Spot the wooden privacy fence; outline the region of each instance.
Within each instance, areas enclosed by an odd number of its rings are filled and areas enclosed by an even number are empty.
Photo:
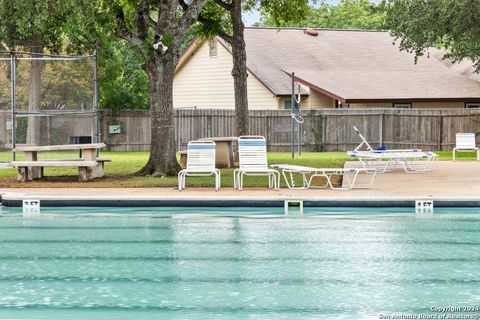
[[[455,144],[455,134],[459,132],[480,132],[480,110],[472,109],[369,109],[365,110],[347,109],[335,110],[302,110],[304,121],[300,129],[303,151],[314,151],[351,150],[361,141],[353,129],[353,125],[358,127],[373,146],[386,145],[390,148],[419,148],[427,150],[452,150]],[[110,151],[135,151],[148,150],[150,143],[150,111],[140,111],[123,111],[114,115],[107,110],[102,113],[102,137]],[[235,136],[235,121],[234,110],[202,109],[175,109],[175,129],[177,150],[186,149],[188,141],[205,137]],[[290,151],[292,131],[291,123],[292,119],[288,110],[250,110],[249,115],[249,127],[251,135],[261,135],[266,137],[270,151]],[[109,133],[109,125],[120,126],[120,133]]]

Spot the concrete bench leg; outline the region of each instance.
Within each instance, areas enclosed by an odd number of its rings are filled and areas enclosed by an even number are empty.
[[[93,171],[91,167],[79,167],[79,181],[88,181],[93,179],[93,175],[92,173]]]
[[[29,167],[28,170],[29,171],[28,180],[32,180],[41,179],[43,176],[43,172],[44,168],[42,167]]]
[[[104,164],[103,162],[99,162],[96,166],[92,168],[92,178],[100,178],[104,176]]]
[[[21,182],[27,182],[28,180],[28,175],[29,171],[27,167],[19,167],[18,170],[17,180]]]

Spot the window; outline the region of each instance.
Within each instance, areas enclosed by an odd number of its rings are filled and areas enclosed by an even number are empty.
[[[292,108],[292,101],[290,100],[284,100],[284,109],[286,109],[291,110]]]
[[[465,108],[470,109],[470,108],[472,109],[476,109],[480,108],[480,102],[466,102],[465,104]]]
[[[393,108],[402,109],[410,109],[412,108],[412,104],[410,103],[393,103]]]
[[[338,108],[343,109],[349,109],[349,104],[347,103],[343,103],[345,104],[339,104]]]
[[[209,57],[217,57],[217,43],[215,39],[209,41]]]

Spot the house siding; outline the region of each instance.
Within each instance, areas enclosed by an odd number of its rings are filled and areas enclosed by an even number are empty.
[[[333,98],[329,97],[328,96],[317,91],[311,90],[310,91],[310,95],[308,101],[309,108],[313,109],[334,108],[335,106],[335,101]]]
[[[439,101],[441,102],[412,102],[412,108],[464,108],[465,102],[445,102]],[[358,109],[379,108],[393,108],[393,102],[383,102],[381,103],[351,103],[350,106],[351,109]]]
[[[465,102],[413,102],[412,104],[412,108],[464,108],[465,106]]]
[[[179,108],[188,108],[197,107],[230,109],[234,109],[234,87],[231,72],[233,65],[231,54],[219,43],[217,45],[217,56],[213,57],[209,57],[209,46],[206,40],[192,53],[187,62],[182,64],[175,74],[173,89],[174,107]],[[247,81],[248,91],[249,109],[277,109],[279,105],[278,100],[271,91],[270,91],[249,72]]]
[[[335,107],[335,101],[334,99],[314,90],[309,90],[311,89],[303,85],[303,89],[310,93],[308,96],[302,96],[300,103],[301,109],[326,109]],[[291,96],[281,96],[278,100],[278,109],[284,109],[284,103],[286,100],[291,101]]]

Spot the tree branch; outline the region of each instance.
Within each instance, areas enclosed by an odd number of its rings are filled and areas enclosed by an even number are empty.
[[[187,11],[188,7],[187,3],[183,0],[179,0],[179,3],[182,8],[184,12]]]
[[[199,16],[201,11],[208,0],[193,0],[178,22],[178,26],[176,40],[176,43],[178,47],[184,39],[185,34],[192,24],[197,20]]]
[[[145,16],[149,14],[149,6],[147,2],[148,1],[143,0],[138,6],[136,11],[135,14],[134,22],[135,26],[135,36],[142,40],[146,39],[148,35],[148,25],[145,19]]]
[[[214,2],[223,8],[228,11],[231,11],[232,7],[232,4],[230,3],[225,2],[222,0],[214,0]]]
[[[233,37],[226,33],[224,30],[220,29],[221,30],[217,30],[217,34],[224,40],[231,45],[232,45],[233,39]],[[200,14],[198,18],[198,22],[202,23],[202,24],[208,28],[208,27],[212,27],[214,24],[215,23],[211,20],[205,17],[201,14]]]
[[[150,16],[150,11],[148,7],[148,10],[145,10],[143,16],[144,20],[148,27],[152,28],[152,29],[156,30],[157,26],[157,22]]]
[[[0,40],[0,47],[4,47],[3,48],[7,50],[5,51],[12,51],[11,49],[7,44],[7,43]]]
[[[180,19],[179,24],[179,28],[182,29],[187,29],[193,24],[200,14],[201,11],[208,0],[194,0],[187,9]]]
[[[176,33],[177,24],[176,13],[177,9],[177,5],[175,5],[173,0],[163,0],[158,2],[158,14],[157,21],[156,34],[163,36],[164,34],[168,34],[172,35]]]
[[[115,32],[116,35],[122,38],[130,43],[138,49],[143,53],[144,53],[144,49],[143,42],[140,38],[134,35],[128,28],[126,23],[124,14],[123,10],[118,11],[118,12],[116,16],[117,26]]]

